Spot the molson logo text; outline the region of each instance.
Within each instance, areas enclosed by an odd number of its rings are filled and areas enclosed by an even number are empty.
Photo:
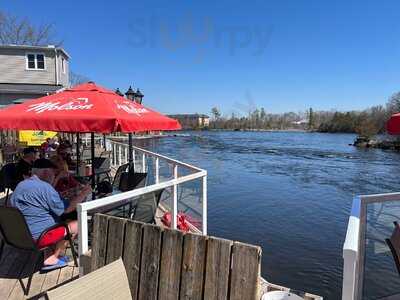
[[[135,114],[139,116],[141,116],[141,114],[148,113],[148,110],[142,107],[138,108],[134,107],[132,104],[128,103],[124,104],[120,104],[116,103],[118,109],[124,110],[126,112],[130,114]]]
[[[93,106],[93,104],[89,103],[89,99],[87,98],[77,98],[75,99],[69,99],[72,100],[68,102],[60,105],[60,102],[43,102],[36,104],[30,105],[28,110],[26,111],[33,111],[37,113],[42,113],[46,111],[54,111],[54,110],[58,111],[79,110],[90,110]]]

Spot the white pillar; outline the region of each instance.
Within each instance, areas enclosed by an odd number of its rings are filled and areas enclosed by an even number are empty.
[[[177,202],[177,184],[174,184],[172,190],[172,199],[173,203],[172,204],[172,215],[171,213],[172,219],[172,227],[173,229],[177,229],[177,209],[178,211]],[[174,179],[177,179],[178,177],[178,165],[174,165]]]
[[[87,211],[82,211],[82,205],[78,204],[77,208],[78,220],[78,257],[81,257],[80,256],[88,251],[88,220]],[[83,275],[83,270],[81,266],[80,269],[80,275]]]
[[[202,179],[202,220],[203,218],[202,225],[202,231],[203,235],[207,235],[207,175],[205,175]]]
[[[122,152],[121,145],[118,145],[118,165],[119,167],[122,163],[121,162]]]
[[[159,182],[159,159],[160,158],[156,157],[155,170],[155,183],[158,184]]]

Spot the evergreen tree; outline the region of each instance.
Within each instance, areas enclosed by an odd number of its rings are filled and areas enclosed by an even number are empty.
[[[309,118],[308,123],[308,128],[309,130],[313,130],[314,128],[314,115],[313,110],[311,107],[309,110],[308,120]]]

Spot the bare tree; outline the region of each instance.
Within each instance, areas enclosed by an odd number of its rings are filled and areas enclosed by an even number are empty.
[[[400,92],[396,92],[390,97],[387,103],[386,108],[389,115],[389,116],[395,113],[396,113],[400,112]]]
[[[87,77],[83,75],[78,74],[71,71],[70,70],[69,76],[70,86],[74,86],[80,84],[90,81],[91,80]]]
[[[61,46],[62,42],[55,39],[54,25],[50,23],[37,26],[32,23],[28,18],[21,18],[8,14],[4,12],[0,11],[0,44],[4,45],[8,44],[40,46],[52,44],[57,46]]]
[[[218,120],[221,116],[221,112],[220,111],[217,107],[213,107],[211,111],[211,113],[213,117],[214,120]]]

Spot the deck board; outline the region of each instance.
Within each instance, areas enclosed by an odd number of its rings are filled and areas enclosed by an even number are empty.
[[[46,273],[46,276],[42,287],[42,291],[44,291],[48,290],[53,287],[57,285],[58,280],[60,272],[60,270],[53,270],[55,271]]]
[[[64,268],[44,273],[36,272],[33,277],[30,290],[29,295],[25,296],[22,288],[17,278],[24,277],[22,280],[25,285],[27,284],[27,279],[26,275],[30,265],[26,265],[30,258],[30,253],[17,250],[7,246],[5,246],[3,254],[0,260],[0,299],[24,300],[30,298],[39,299],[39,296],[45,291],[69,281],[77,276],[79,272],[79,268],[73,266],[72,257],[68,266]],[[70,256],[70,251],[66,254]]]
[[[3,256],[0,262],[1,263],[0,274],[1,272],[0,285],[0,299],[7,299],[13,289],[16,282],[16,279],[12,278],[7,278],[14,267],[12,263],[12,254],[5,246]]]

